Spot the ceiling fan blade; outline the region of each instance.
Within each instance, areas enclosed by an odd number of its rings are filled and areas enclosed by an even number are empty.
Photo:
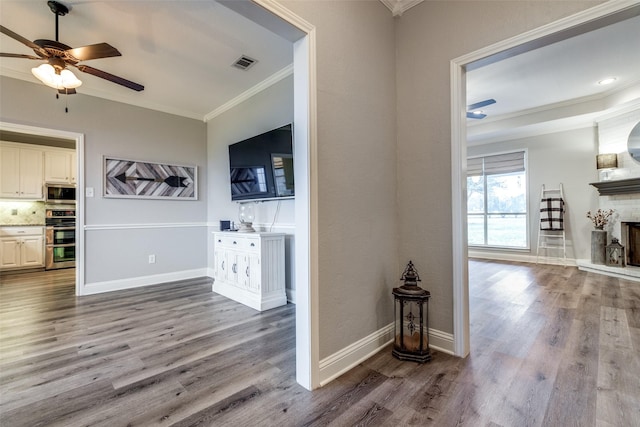
[[[104,79],[137,91],[141,91],[144,90],[144,86],[106,72],[89,66],[83,65],[74,65],[81,71]]]
[[[38,45],[5,27],[0,24],[0,33],[2,33],[29,47],[46,58],[49,57],[49,53],[44,49]]]
[[[83,61],[87,60],[120,56],[122,55],[116,48],[112,46],[107,43],[100,43],[71,49],[64,51],[79,61]]]
[[[43,60],[43,58],[30,55],[19,54],[5,53],[0,53],[0,57],[19,58],[28,59],[39,60]]]
[[[482,119],[486,117],[486,114],[481,113],[467,112],[466,115],[467,118],[478,119]]]
[[[483,107],[496,103],[496,99],[486,99],[488,100],[481,101],[474,104],[468,105],[467,109],[470,110],[476,110]]]

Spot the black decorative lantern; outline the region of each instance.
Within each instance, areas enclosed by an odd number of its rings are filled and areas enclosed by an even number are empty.
[[[404,282],[402,286],[393,289],[395,318],[395,333],[394,346],[392,354],[399,359],[423,363],[432,359],[429,348],[428,307],[428,301],[431,293],[417,286],[417,282],[421,280],[412,262],[410,260],[401,277]]]
[[[625,248],[620,244],[618,239],[614,237],[612,240],[611,244],[606,246],[606,265],[610,266],[621,267],[625,267],[626,263]]]

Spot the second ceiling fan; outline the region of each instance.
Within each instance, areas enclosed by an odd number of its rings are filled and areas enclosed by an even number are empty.
[[[121,56],[120,52],[114,47],[106,43],[101,43],[73,48],[58,41],[58,17],[66,15],[70,10],[61,3],[52,0],[47,2],[50,9],[55,16],[55,40],[38,39],[31,41],[0,24],[0,32],[31,48],[37,56],[23,54],[5,53],[0,53],[0,57],[36,60],[46,60],[47,63],[32,69],[33,74],[45,84],[56,89],[63,94],[76,94],[75,88],[83,84],[67,69],[68,65],[81,71],[123,86],[136,91],[143,91],[145,86],[95,68],[78,63],[88,60]]]
[[[467,110],[466,117],[474,119],[482,119],[487,116],[483,111],[479,109],[496,103],[496,99],[486,99],[488,100],[481,101],[467,106]]]

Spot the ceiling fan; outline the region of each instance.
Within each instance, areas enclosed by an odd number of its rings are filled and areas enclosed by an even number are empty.
[[[487,115],[480,109],[489,105],[496,103],[496,99],[486,99],[488,100],[481,101],[467,106],[467,110],[466,117],[474,119],[484,119]]]
[[[79,62],[94,59],[122,56],[120,52],[112,46],[106,43],[100,43],[76,48],[72,48],[58,41],[58,17],[66,15],[69,11],[66,6],[56,1],[48,1],[47,3],[50,9],[55,16],[55,41],[43,39],[30,41],[0,24],[0,32],[31,48],[37,56],[21,54],[5,53],[0,53],[0,57],[17,58],[36,60],[46,60],[47,63],[32,69],[33,74],[45,84],[56,89],[62,94],[76,94],[75,88],[83,84],[66,67],[71,66],[81,71],[123,86],[136,91],[142,91],[144,86],[87,65],[79,64]]]

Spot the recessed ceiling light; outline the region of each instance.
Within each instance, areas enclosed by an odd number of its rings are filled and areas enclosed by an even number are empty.
[[[609,77],[598,81],[599,86],[600,85],[608,85],[616,81],[618,79],[615,77]]]

